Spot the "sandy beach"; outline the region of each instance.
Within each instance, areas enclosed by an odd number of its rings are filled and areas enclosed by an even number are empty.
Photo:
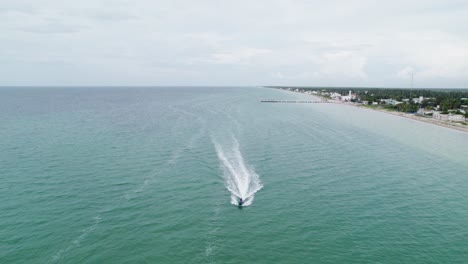
[[[350,105],[366,109],[382,112],[410,119],[427,123],[444,127],[466,132],[468,133],[468,126],[456,122],[446,121],[431,118],[427,117],[424,117],[413,114],[393,111],[389,111],[382,108],[370,108],[362,105],[349,103],[351,104],[347,104]]]
[[[328,99],[317,95],[309,95],[316,98],[321,100],[325,100],[329,103],[342,104],[361,108],[385,113],[390,114],[401,117],[414,120],[431,124],[461,131],[468,133],[468,126],[461,123],[454,122],[435,119],[428,117],[419,116],[414,114],[407,113],[394,111],[389,111],[385,109],[381,108],[374,108],[368,107],[364,105],[350,102],[344,102],[333,100]],[[293,92],[297,93],[296,91],[289,91]],[[299,94],[303,92],[298,92]]]

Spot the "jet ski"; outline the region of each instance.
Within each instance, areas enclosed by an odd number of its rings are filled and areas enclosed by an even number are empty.
[[[238,203],[239,206],[242,206],[244,203],[243,199],[241,197]]]

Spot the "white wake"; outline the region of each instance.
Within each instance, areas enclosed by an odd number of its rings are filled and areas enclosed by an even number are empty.
[[[247,206],[251,205],[254,199],[255,193],[259,191],[263,186],[258,175],[251,166],[246,163],[239,148],[239,143],[234,137],[231,146],[222,146],[214,141],[213,142],[219,159],[224,172],[225,186],[231,193],[231,203],[234,205],[238,205],[238,198],[243,198],[244,202],[243,206]]]

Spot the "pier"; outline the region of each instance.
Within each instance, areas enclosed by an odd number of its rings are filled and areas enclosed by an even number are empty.
[[[266,100],[261,100],[262,103],[328,103],[328,101],[324,100],[317,101],[311,100],[282,100],[268,99]]]

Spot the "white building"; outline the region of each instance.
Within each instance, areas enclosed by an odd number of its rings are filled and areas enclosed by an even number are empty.
[[[341,101],[350,101],[354,99],[356,99],[356,94],[352,94],[352,92],[350,89],[349,94],[350,95],[345,96],[341,96]]]
[[[464,116],[463,115],[449,114],[442,114],[438,111],[434,111],[433,114],[433,118],[435,119],[448,121],[461,122],[466,122],[466,120]]]
[[[448,114],[441,114],[441,112],[439,111],[434,111],[433,114],[433,119],[444,120],[448,120]]]
[[[393,99],[381,99],[380,102],[385,102],[385,104],[392,105],[397,105],[403,103]]]
[[[433,114],[433,111],[431,110],[427,110],[424,108],[420,108],[417,112],[417,114],[424,115],[428,115]]]
[[[341,99],[341,94],[334,92],[330,94],[330,96],[332,99],[339,100]]]
[[[448,116],[449,121],[460,122],[465,122],[466,120],[464,116],[462,115],[455,115],[449,114],[449,118]]]
[[[420,98],[413,98],[412,101],[417,104],[422,103],[424,101],[424,97],[422,96],[418,97]]]

